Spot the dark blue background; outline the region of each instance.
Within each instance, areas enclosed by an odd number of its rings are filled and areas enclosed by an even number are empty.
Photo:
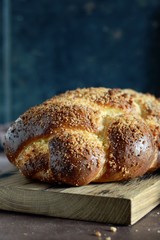
[[[11,57],[12,115],[12,119],[16,118],[28,108],[54,95],[69,89],[74,89],[80,87],[87,87],[96,86],[130,88],[144,92],[150,92],[160,96],[160,0],[98,0],[36,0],[32,1],[22,0],[13,0],[11,6]],[[2,116],[0,121],[3,122],[3,103],[0,110]],[[1,104],[3,101],[3,89],[0,90]]]

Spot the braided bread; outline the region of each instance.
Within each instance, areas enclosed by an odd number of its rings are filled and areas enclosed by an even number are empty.
[[[8,158],[20,171],[26,177],[50,183],[63,183],[75,186],[85,185],[91,182],[106,182],[128,180],[156,170],[160,167],[160,159],[159,155],[160,143],[160,101],[154,96],[150,94],[144,94],[128,89],[88,88],[71,91],[55,96],[41,104],[31,108],[19,117],[9,128],[6,134],[4,146],[5,152]]]

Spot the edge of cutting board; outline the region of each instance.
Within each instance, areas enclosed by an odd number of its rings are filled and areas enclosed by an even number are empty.
[[[132,225],[143,217],[160,203],[160,176],[159,172],[146,176],[143,178],[138,178],[131,181],[119,183],[90,184],[86,186],[78,187],[54,186],[54,185],[37,182],[28,179],[20,175],[20,173],[16,171],[11,171],[0,175],[0,209],[4,210],[43,215],[56,217],[90,221],[102,222],[110,224]]]

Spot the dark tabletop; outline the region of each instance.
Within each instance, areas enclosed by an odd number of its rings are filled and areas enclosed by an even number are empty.
[[[41,239],[70,240],[74,239],[81,240],[92,240],[96,239],[101,240],[138,240],[142,240],[143,238],[146,240],[156,240],[160,239],[160,205],[147,215],[133,226],[114,226],[117,230],[116,232],[112,232],[110,228],[113,225],[109,225],[100,223],[81,221],[42,216],[3,211],[0,211],[0,239],[5,240],[9,240],[13,239],[17,240],[30,239]],[[7,160],[3,153],[0,153],[0,173],[4,172],[8,170],[12,169],[12,165]],[[96,236],[97,231],[101,233],[101,237]]]

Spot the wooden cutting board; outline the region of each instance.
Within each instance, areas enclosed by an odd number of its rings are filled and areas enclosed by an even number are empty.
[[[73,219],[92,221],[116,224],[131,225],[135,223],[160,203],[160,172],[140,178],[138,178],[128,182],[120,183],[90,184],[86,186],[78,187],[55,186],[47,184],[32,181],[27,179],[14,170],[0,175],[0,209],[21,212],[59,217]]]

